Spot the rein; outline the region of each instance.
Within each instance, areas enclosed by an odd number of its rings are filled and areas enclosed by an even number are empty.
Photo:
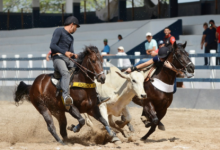
[[[182,63],[177,57],[174,51],[173,57],[173,61],[176,59],[178,62],[183,68],[184,69],[177,69],[173,63],[172,61],[172,63],[168,61],[171,65],[173,67],[171,68],[170,68],[164,65],[167,69],[168,68],[173,71],[177,73],[177,74],[181,74],[184,73],[187,77],[188,78],[194,77],[192,76],[194,75],[188,76],[187,71],[187,67],[191,64],[193,63],[191,62],[189,62],[186,66],[182,64]]]
[[[94,67],[91,62],[89,57],[89,61],[92,67],[94,72],[91,71],[83,66],[73,59],[71,58],[69,58],[70,60],[74,62],[81,71],[93,82],[95,81],[89,76],[87,72],[91,73],[92,74],[97,78],[99,77],[97,76],[101,76],[100,75],[105,73],[103,71],[98,74],[96,73]],[[97,55],[96,56],[98,59]]]

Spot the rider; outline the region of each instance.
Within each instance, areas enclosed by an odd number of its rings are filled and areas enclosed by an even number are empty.
[[[154,63],[160,62],[164,63],[165,66],[166,64],[166,67],[171,68],[172,68],[172,67],[169,62],[166,61],[166,63],[165,61],[167,57],[169,54],[169,48],[165,47],[161,47],[159,50],[158,55],[154,57],[148,61],[144,63],[140,64],[136,66],[134,66],[130,68],[127,69],[126,72],[130,73],[130,72],[146,67]]]
[[[57,70],[61,75],[61,84],[62,94],[61,98],[64,103],[67,110],[71,109],[70,108],[70,105],[73,104],[73,100],[71,96],[69,95],[69,91],[70,75],[68,69],[70,69],[74,67],[74,63],[68,58],[78,58],[78,55],[74,53],[73,44],[74,39],[72,35],[80,26],[77,18],[73,16],[70,16],[65,20],[64,24],[64,28],[58,28],[54,31],[51,42],[50,46],[53,63],[55,69],[55,73]],[[104,102],[105,102],[111,98],[106,98],[100,97],[97,92],[98,101],[97,104],[99,105]]]

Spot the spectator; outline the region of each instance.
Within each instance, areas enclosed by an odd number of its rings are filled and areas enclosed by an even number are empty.
[[[110,48],[108,44],[108,40],[106,39],[104,39],[103,43],[104,41],[104,49],[101,51],[106,53],[109,54],[110,52]]]
[[[201,50],[203,50],[203,44],[205,47],[205,53],[210,53],[208,50],[207,46],[208,36],[209,34],[208,33],[210,29],[208,28],[208,24],[205,22],[203,25],[203,27],[204,29],[202,38],[201,43]],[[209,64],[208,61],[208,57],[204,57],[205,64],[203,65],[208,65]]]
[[[51,49],[46,56],[46,60],[49,61],[50,60],[49,56],[51,55]]]
[[[118,63],[117,66],[122,68],[126,68],[131,67],[131,63],[129,59],[118,59]],[[118,54],[117,52],[116,56],[126,56],[128,55],[124,52],[124,48],[121,46],[119,47],[118,48]]]
[[[157,55],[158,55],[159,48],[166,46],[165,45],[163,41],[161,39],[158,43],[158,47],[160,47],[156,50],[151,52],[151,56],[154,57]]]
[[[205,53],[210,53],[210,50],[217,50],[217,46],[216,33],[216,28],[215,24],[213,20],[210,20],[209,23],[209,28],[206,29],[203,34],[203,40],[202,38],[201,49],[203,45],[205,40],[207,40],[206,43],[208,43],[204,45],[206,45],[205,49]],[[210,60],[209,62],[209,64],[207,58],[205,58],[205,65],[206,65],[210,64]]]
[[[146,35],[147,41],[145,44],[145,49],[147,54],[150,55],[152,51],[154,51],[158,49],[156,40],[152,39],[153,38],[151,33],[149,31]]]
[[[122,37],[123,36],[119,34],[118,37],[118,39],[119,41],[123,39]]]
[[[171,35],[171,31],[167,26],[164,30],[164,34],[165,34],[164,40],[163,40],[166,47],[172,46],[175,41],[176,41],[174,36]]]
[[[217,51],[220,55],[220,26],[218,27],[217,28],[216,33],[216,37],[218,44],[218,51]],[[220,65],[220,57],[217,57],[217,65]]]

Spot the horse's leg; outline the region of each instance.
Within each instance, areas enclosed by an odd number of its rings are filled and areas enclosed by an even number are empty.
[[[141,140],[146,140],[155,130],[157,125],[152,125],[150,129],[146,135],[141,138]]]
[[[78,109],[73,105],[71,105],[71,107],[69,111],[69,112],[72,116],[78,120],[79,124],[77,126],[73,125],[70,127],[68,127],[68,130],[70,130],[76,133],[77,132],[79,132],[81,128],[85,125],[85,120],[81,115]]]
[[[149,101],[148,101],[146,102],[145,103],[143,109],[143,111],[142,116],[146,116],[144,117],[149,118],[153,126],[154,123],[154,125],[158,125],[159,121],[158,117],[157,117],[155,109],[153,104]]]
[[[89,112],[89,115],[93,116],[93,117],[104,125],[107,131],[112,138],[113,138],[115,134],[111,129],[109,126],[108,122],[104,119],[100,112],[100,110],[98,106],[95,106],[91,112]],[[107,109],[106,112],[107,114]]]
[[[66,140],[67,138],[67,129],[66,131],[67,124],[67,120],[65,114],[65,112],[60,112],[56,114],[53,115],[57,118],[57,119],[59,123],[60,131],[60,133],[63,138],[63,140]]]
[[[45,120],[46,121],[49,132],[51,133],[56,140],[58,142],[62,144],[63,145],[65,145],[61,139],[59,137],[56,132],[55,126],[54,125],[52,116],[50,112],[46,107],[42,106],[43,107],[38,107],[38,108],[36,107],[40,113],[41,113]]]

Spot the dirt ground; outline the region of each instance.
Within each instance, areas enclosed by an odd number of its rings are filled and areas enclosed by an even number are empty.
[[[19,106],[20,107],[15,106],[13,102],[4,102],[0,101],[0,149],[9,150],[7,149],[20,150],[70,150],[93,149],[108,150],[117,149],[126,150],[130,149],[135,150],[155,149],[168,150],[168,149],[177,150],[189,149],[190,150],[199,149],[203,150],[220,149],[220,127],[219,123],[220,117],[220,110],[202,110],[180,109],[169,109],[166,116],[162,121],[166,127],[166,131],[157,130],[145,141],[140,141],[139,139],[146,134],[149,129],[145,128],[140,119],[140,115],[142,110],[141,108],[129,108],[133,118],[132,123],[136,132],[131,134],[131,138],[127,139],[118,133],[118,137],[122,140],[122,144],[105,143],[108,136],[105,130],[102,130],[103,126],[98,122],[93,119],[96,128],[92,129],[85,125],[78,134],[68,131],[69,140],[65,142],[68,145],[63,146],[56,142],[47,129],[46,124],[42,117],[30,103],[26,102]],[[68,119],[68,125],[75,124],[78,122],[68,114],[66,114]],[[58,134],[59,132],[59,128],[57,120],[53,117]]]

